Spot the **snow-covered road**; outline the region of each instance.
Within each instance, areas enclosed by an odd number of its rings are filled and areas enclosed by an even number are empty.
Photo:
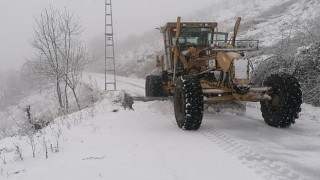
[[[265,124],[261,116],[258,104],[253,103],[248,105],[246,115],[238,116],[230,113],[214,114],[206,110],[202,125],[198,131],[184,131],[178,128],[175,121],[172,102],[166,101],[134,102],[133,110],[125,110],[118,104],[121,91],[104,93],[105,98],[94,106],[72,114],[58,118],[50,125],[33,136],[10,137],[0,141],[0,179],[19,180],[36,180],[40,179],[53,180],[87,180],[99,179],[122,180],[126,179],[135,180],[192,180],[196,179],[207,180],[217,179],[226,180],[257,180],[261,179],[276,180],[318,180],[320,176],[320,152],[320,133],[319,108],[312,108],[308,105],[304,105],[302,115],[292,127],[285,129],[273,128]],[[117,87],[134,96],[144,96],[144,79],[117,77]],[[104,75],[98,74],[86,74],[87,80],[101,88],[104,88]],[[35,152],[35,158],[32,157],[32,142],[34,142]]]
[[[211,114],[208,112],[205,113],[201,128],[195,132],[188,132],[178,129],[175,122],[172,103],[168,102],[160,102],[156,101],[147,103],[139,102],[135,102],[134,107],[136,109],[141,107],[142,111],[147,104],[149,108],[145,111],[152,111],[156,114],[164,114],[167,118],[158,123],[165,121],[170,121],[171,125],[178,131],[183,131],[180,133],[195,134],[195,136],[201,135],[201,139],[206,139],[208,144],[212,144],[218,147],[225,152],[228,152],[231,156],[236,158],[246,167],[267,179],[320,179],[320,123],[303,116],[298,119],[297,123],[286,129],[274,128],[269,126],[264,123],[259,107],[259,103],[250,103],[247,109],[246,115],[243,117],[230,114]],[[144,96],[144,85],[145,81],[142,79],[118,77],[118,89],[122,89],[133,95]],[[303,114],[312,114],[312,111],[308,111],[304,108]],[[101,75],[94,74],[94,77],[99,81]],[[199,140],[189,141],[188,139],[188,143],[192,144]],[[152,127],[153,120],[152,123],[146,122]],[[215,154],[212,149],[211,153]]]

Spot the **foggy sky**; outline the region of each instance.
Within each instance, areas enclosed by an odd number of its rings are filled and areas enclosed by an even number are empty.
[[[50,4],[55,8],[62,10],[66,7],[71,12],[80,18],[83,28],[83,38],[86,42],[96,36],[104,33],[104,26],[105,0],[0,0],[0,62],[1,64],[0,69],[14,69],[18,70],[25,61],[25,58],[31,57],[34,51],[29,43],[33,35],[33,29],[35,22],[35,17],[39,17],[40,13],[44,8],[48,8]],[[216,0],[127,0],[112,0],[113,15],[114,23],[114,35],[117,40],[122,40],[132,35],[138,35],[162,25],[168,21],[175,21],[177,16],[185,16],[203,8],[214,2]]]

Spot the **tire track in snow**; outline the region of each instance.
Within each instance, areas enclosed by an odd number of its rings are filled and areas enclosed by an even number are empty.
[[[300,175],[285,167],[278,161],[270,159],[256,152],[253,147],[248,146],[243,143],[238,142],[232,139],[218,130],[214,128],[210,128],[209,130],[200,130],[199,133],[213,143],[216,144],[228,153],[236,156],[240,160],[242,164],[251,169],[256,173],[260,175],[267,180],[307,180]]]
[[[206,138],[214,144],[221,148],[226,152],[232,155],[237,157],[243,165],[252,170],[263,178],[267,180],[304,180],[308,179],[297,173],[290,169],[286,167],[286,165],[277,160],[271,159],[256,152],[256,148],[253,146],[248,146],[246,143],[235,140],[237,139],[232,138],[220,131],[214,128],[204,130],[200,129],[197,132]],[[176,123],[173,118],[169,121],[176,127]],[[157,101],[156,104],[161,107],[162,104],[160,104]],[[156,109],[157,111],[162,112],[162,110]]]

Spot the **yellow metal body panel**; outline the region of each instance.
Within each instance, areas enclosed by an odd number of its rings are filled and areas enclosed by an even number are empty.
[[[229,72],[230,68],[230,66],[233,60],[238,58],[242,58],[242,56],[238,53],[222,52],[222,51],[217,53],[217,60],[219,65],[223,71],[224,72]]]

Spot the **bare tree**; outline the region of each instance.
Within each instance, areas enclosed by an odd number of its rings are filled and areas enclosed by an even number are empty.
[[[64,44],[62,47],[64,49],[59,49],[60,54],[61,53],[64,60],[64,68],[65,66],[63,78],[65,82],[65,94],[67,94],[67,85],[71,89],[77,104],[79,111],[81,108],[80,103],[77,96],[76,92],[76,88],[79,83],[80,77],[81,77],[81,73],[88,62],[88,51],[81,41],[79,37],[81,33],[81,27],[78,25],[80,24],[78,20],[75,20],[74,16],[67,11],[66,11],[60,16],[61,20],[60,29],[63,34]],[[68,103],[67,98],[66,99],[66,103]]]
[[[28,60],[28,65],[32,68],[34,72],[43,76],[55,83],[57,97],[60,107],[61,108],[68,112],[69,105],[68,94],[68,87],[71,89],[75,97],[79,110],[80,108],[80,104],[76,95],[76,91],[75,90],[79,81],[79,77],[88,59],[88,52],[83,44],[80,40],[81,31],[81,27],[78,19],[66,9],[62,13],[50,7],[49,9],[44,9],[41,13],[40,18],[36,18],[37,25],[35,28],[35,33],[31,45],[36,51],[36,56],[30,60]],[[64,84],[63,90],[61,88]]]
[[[61,64],[62,59],[58,51],[58,47],[61,40],[61,33],[58,28],[59,20],[59,16],[58,11],[50,7],[50,9],[44,9],[41,13],[40,18],[36,19],[37,26],[34,29],[34,35],[33,39],[31,43],[32,47],[36,50],[36,55],[31,61],[30,59],[28,63],[31,67],[35,73],[39,74],[49,79],[56,84],[56,91],[60,108],[64,108],[62,98],[62,93],[60,85],[62,73],[61,70],[62,65]]]
[[[88,57],[87,59],[88,53],[85,47],[81,45],[82,44],[78,41],[76,41],[75,44],[75,48],[71,54],[69,62],[69,68],[65,76],[66,77],[65,81],[69,88],[71,89],[77,104],[78,109],[80,110],[81,108],[79,100],[76,93],[76,88],[77,88],[81,77],[81,73],[87,64],[88,62]]]

